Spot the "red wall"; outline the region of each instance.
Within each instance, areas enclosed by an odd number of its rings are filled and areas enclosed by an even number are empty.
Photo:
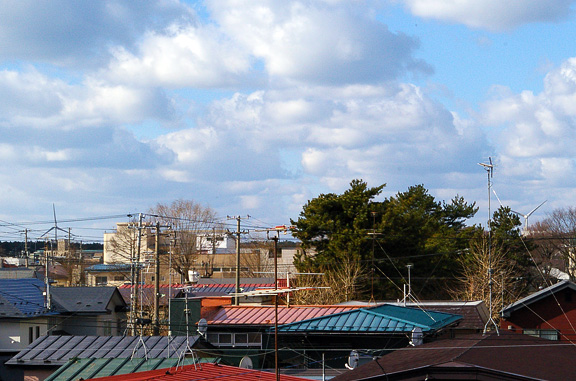
[[[513,312],[509,318],[501,319],[500,325],[502,330],[514,330],[521,333],[525,329],[555,329],[560,331],[560,340],[576,342],[576,291],[569,288],[565,288],[552,295],[523,307]]]

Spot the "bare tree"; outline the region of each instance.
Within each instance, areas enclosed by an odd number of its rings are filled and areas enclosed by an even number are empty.
[[[201,263],[198,263],[198,258],[201,253],[209,251],[211,246],[208,241],[212,233],[212,228],[219,225],[216,220],[216,212],[209,208],[190,200],[177,200],[169,204],[158,204],[149,211],[155,221],[166,227],[169,226],[172,232],[173,245],[171,247],[171,264],[173,269],[182,276],[185,281],[190,281],[189,270],[200,270]],[[164,254],[164,262],[170,260]],[[219,226],[220,231],[223,228]]]
[[[498,319],[500,309],[504,307],[511,302],[517,300],[513,288],[515,285],[514,270],[512,262],[508,259],[506,250],[501,246],[493,247],[489,248],[489,241],[487,235],[483,234],[473,240],[470,245],[467,255],[460,257],[459,261],[462,268],[462,276],[458,279],[460,287],[451,292],[454,297],[461,300],[482,300],[489,306],[490,290],[489,270],[491,269],[492,273],[492,292],[493,318]]]
[[[299,291],[294,293],[294,304],[334,304],[354,300],[355,298],[362,297],[362,285],[366,278],[366,273],[359,262],[351,262],[344,266],[334,266],[325,269],[322,275],[300,275],[294,282],[297,287],[311,287],[311,289]]]
[[[559,264],[564,272],[568,273],[571,279],[576,279],[576,207],[567,207],[554,210],[543,220],[531,226],[530,231],[532,235],[538,237],[540,246],[544,246],[552,260],[550,266]],[[557,258],[562,258],[563,264],[558,263]]]
[[[118,223],[116,233],[106,233],[110,235],[110,239],[105,239],[105,261],[108,263],[129,263],[134,260],[137,247],[138,229],[137,222],[132,222],[128,223]]]

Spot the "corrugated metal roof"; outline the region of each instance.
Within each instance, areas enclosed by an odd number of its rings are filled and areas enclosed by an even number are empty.
[[[220,308],[212,314],[205,317],[209,325],[267,325],[274,324],[275,314],[274,306],[241,306],[225,306]],[[361,308],[357,306],[293,306],[289,307],[283,306],[278,306],[278,324],[285,324],[339,313]]]
[[[433,311],[429,311],[386,304],[371,308],[363,308],[339,313],[327,316],[308,319],[278,327],[279,332],[338,332],[361,333],[373,332],[388,333],[403,333],[410,332],[418,326],[424,332],[434,331],[461,320],[462,316]]]
[[[72,359],[47,378],[46,381],[76,381],[80,379],[87,379],[99,377],[106,377],[116,375],[122,375],[137,372],[141,372],[159,369],[163,369],[186,365],[194,364],[194,358],[187,357],[182,359],[180,365],[177,358],[155,358],[151,359],[133,358],[107,358],[99,359],[91,358],[77,359]],[[203,363],[210,362],[217,362],[219,358],[203,358],[198,360]]]
[[[193,381],[222,379],[228,381],[271,381],[275,380],[275,374],[273,373],[224,365],[207,363],[199,365],[190,365],[177,369],[159,369],[150,371],[114,376],[98,378],[92,380],[105,381],[144,381],[148,380],[161,381]],[[293,376],[280,375],[280,380],[285,381],[301,381],[307,379]]]
[[[62,365],[72,358],[128,358],[133,357],[164,358],[177,357],[187,348],[185,335],[172,337],[164,336],[70,336],[53,335],[55,336],[42,336],[9,360],[6,364],[17,365],[27,364],[34,365]],[[189,346],[193,347],[199,336],[191,336],[189,340]]]

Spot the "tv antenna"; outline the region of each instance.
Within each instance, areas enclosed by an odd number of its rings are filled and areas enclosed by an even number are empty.
[[[524,218],[524,233],[527,234],[528,230],[528,218],[538,209],[545,203],[548,201],[546,200],[545,200],[536,207],[526,214],[523,214],[519,212],[512,210],[512,212]]]
[[[483,333],[485,335],[491,322],[494,326],[497,334],[499,335],[498,327],[496,323],[493,318],[493,303],[492,299],[493,293],[493,282],[492,278],[493,272],[492,266],[491,237],[491,195],[492,181],[494,165],[490,156],[489,159],[489,164],[483,163],[477,163],[481,166],[486,170],[487,174],[488,196],[488,275],[489,297],[489,318],[485,325]]]

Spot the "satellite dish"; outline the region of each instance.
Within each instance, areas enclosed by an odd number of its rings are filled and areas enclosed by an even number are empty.
[[[207,320],[203,318],[198,321],[198,332],[201,336],[205,336],[206,333],[208,328],[207,321]]]
[[[243,356],[239,364],[240,369],[241,368],[248,369],[253,369],[253,363],[250,357],[246,356]]]
[[[346,368],[350,370],[351,370],[355,369],[358,365],[359,361],[359,355],[357,351],[356,350],[352,350],[348,358],[348,362],[345,365]]]

